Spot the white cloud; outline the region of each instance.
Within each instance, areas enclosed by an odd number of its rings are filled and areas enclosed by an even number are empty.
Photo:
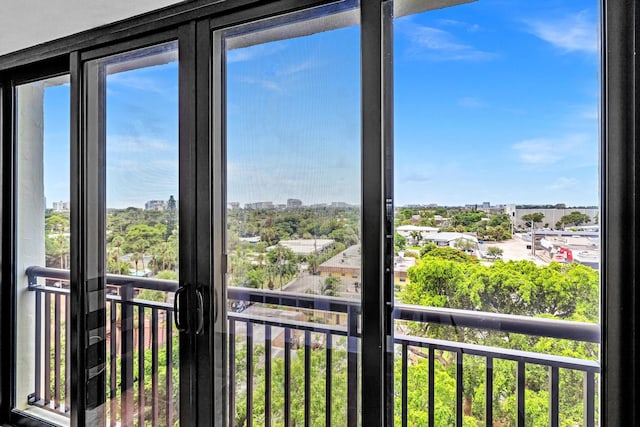
[[[484,61],[494,59],[497,55],[494,53],[481,50],[460,41],[450,32],[436,28],[414,24],[409,22],[404,25],[405,32],[410,39],[413,46],[409,49],[409,53],[418,57],[423,57],[430,60],[439,61]]]
[[[260,86],[261,87],[273,91],[278,91],[282,90],[280,83],[275,80],[265,79],[259,79],[251,77],[242,77],[238,79],[242,83]]]
[[[171,86],[167,86],[157,79],[150,77],[145,77],[132,75],[129,73],[124,72],[108,76],[108,88],[111,89],[113,85],[121,86],[126,88],[154,93],[166,96],[174,96],[177,92],[177,88],[175,85]],[[175,83],[177,84],[177,79]]]
[[[226,56],[226,62],[231,63],[251,61],[251,60],[272,55],[284,49],[285,47],[283,43],[269,43],[267,44],[259,44],[251,46],[228,50]]]
[[[303,72],[316,67],[318,64],[312,60],[308,60],[303,62],[291,65],[286,67],[279,72],[278,75],[287,76]]]
[[[120,135],[108,135],[106,144],[107,144],[107,152],[128,153],[163,152],[178,151],[177,142],[171,144],[168,140],[150,138],[142,136]]]
[[[556,181],[548,185],[546,189],[550,191],[569,190],[573,189],[578,188],[579,182],[580,181],[575,178],[559,177]]]
[[[564,52],[579,52],[596,53],[598,50],[598,37],[597,24],[595,18],[590,16],[586,11],[582,11],[559,19],[544,21],[525,21],[528,27],[527,31],[539,38],[551,44]]]
[[[584,152],[588,147],[590,140],[589,136],[585,134],[569,134],[559,138],[536,138],[521,141],[512,145],[512,148],[515,152],[520,162],[532,166],[541,166],[554,164],[573,155],[576,157],[576,161],[580,160],[580,164],[583,165]]]
[[[481,28],[479,24],[471,24],[466,22],[450,19],[441,19],[437,22],[444,26],[448,26],[453,27],[462,28],[471,33],[479,31]]]

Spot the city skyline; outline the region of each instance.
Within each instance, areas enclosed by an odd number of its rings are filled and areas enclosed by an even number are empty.
[[[597,2],[580,0],[569,3],[487,0],[396,19],[394,36],[395,196],[396,206],[435,203],[441,206],[463,206],[475,200],[495,200],[499,203],[536,204],[564,203],[568,206],[597,206],[599,202],[598,154],[600,73]],[[227,56],[228,90],[228,199],[244,204],[262,200],[302,199],[307,204],[341,202],[360,204],[360,92],[359,27],[347,27],[300,38],[267,43],[229,51]],[[107,204],[111,207],[143,206],[145,201],[178,194],[177,169],[177,63],[171,63],[109,76],[107,94],[110,109],[107,118]],[[45,164],[45,195],[48,200],[68,200],[68,183],[54,176],[69,166],[68,144],[61,141],[68,137],[68,108],[68,86],[48,88],[45,93],[45,139],[52,146]]]

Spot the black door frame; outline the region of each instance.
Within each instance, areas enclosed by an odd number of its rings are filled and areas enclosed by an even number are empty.
[[[638,7],[632,0],[603,0],[603,107],[601,156],[602,258],[602,405],[601,418],[611,425],[640,425],[640,408],[635,404],[640,393],[640,293],[635,289],[640,267],[636,254],[640,251],[640,244],[635,237],[640,225],[636,195],[639,191],[640,157],[637,151],[638,115],[637,108],[640,71],[633,49],[640,44],[640,24]],[[203,17],[222,18],[232,13],[244,13],[254,7],[281,13],[288,7],[306,7],[327,1],[277,2],[267,5],[258,0],[241,0],[221,2],[195,0],[0,57],[0,135],[2,147],[0,151],[1,189],[0,204],[1,237],[0,270],[0,406],[0,422],[19,424],[33,421],[12,411],[15,358],[14,306],[15,288],[13,273],[15,240],[14,168],[13,83],[33,77],[47,77],[49,73],[70,72],[77,85],[80,74],[80,52],[130,40],[148,34],[188,25]],[[378,52],[375,43],[388,41],[376,20],[380,17],[380,2],[363,0],[363,63],[367,51]],[[388,297],[377,294],[366,300],[363,309],[364,323],[371,322],[371,336],[378,342],[384,335],[387,308],[380,303]],[[385,219],[384,202],[389,194],[388,189],[371,197],[380,197],[379,206],[365,219],[376,224],[376,245],[384,247],[380,223]],[[72,87],[72,135],[80,132],[79,87]],[[375,256],[365,268],[382,283],[382,256]],[[380,348],[374,348],[371,369],[380,372],[385,362],[383,341]],[[375,67],[362,81],[378,82],[385,77],[383,66]],[[367,413],[385,392],[363,402]],[[373,102],[383,108],[382,96],[376,96]],[[363,131],[371,132],[378,127],[374,123],[369,130],[363,123]],[[382,159],[378,173],[383,174]],[[382,388],[382,381],[377,379],[376,384]]]

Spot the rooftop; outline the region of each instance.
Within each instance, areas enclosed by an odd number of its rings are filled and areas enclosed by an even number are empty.
[[[354,245],[341,252],[323,263],[319,267],[320,271],[323,268],[360,268],[361,264],[361,255],[360,244]]]
[[[297,239],[293,240],[281,240],[279,244],[290,249],[297,255],[305,256],[313,253],[317,253],[322,251],[332,246],[335,242],[331,239]],[[273,246],[269,248],[270,250]]]

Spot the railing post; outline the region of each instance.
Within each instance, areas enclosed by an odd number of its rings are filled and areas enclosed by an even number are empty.
[[[549,405],[550,427],[559,427],[559,367],[549,367]]]
[[[586,371],[584,374],[584,427],[594,427],[595,423],[595,376],[593,372]]]
[[[134,309],[130,303],[133,299],[133,287],[130,285],[120,287],[121,305],[121,408],[121,426],[133,426],[133,412],[134,404],[133,400],[134,386],[134,363],[133,356],[134,348],[133,313]]]
[[[358,418],[358,407],[357,403],[358,399],[358,340],[357,336],[358,320],[358,312],[353,305],[349,305],[347,313],[348,313],[347,337],[348,343],[347,367],[348,369],[348,408],[347,423],[349,427],[353,427],[357,426]]]
[[[518,361],[517,366],[517,371],[516,382],[517,380],[516,390],[517,398],[516,396],[517,404],[517,427],[525,427],[526,414],[525,409],[525,389],[526,385],[525,378],[525,363],[522,361]]]
[[[39,402],[42,398],[42,370],[43,366],[42,353],[42,298],[41,293],[36,291],[35,300],[35,315],[36,319],[35,324],[35,335],[36,339],[35,346],[35,383],[34,402]],[[31,275],[29,279],[31,285]],[[47,363],[48,359],[44,362]]]

